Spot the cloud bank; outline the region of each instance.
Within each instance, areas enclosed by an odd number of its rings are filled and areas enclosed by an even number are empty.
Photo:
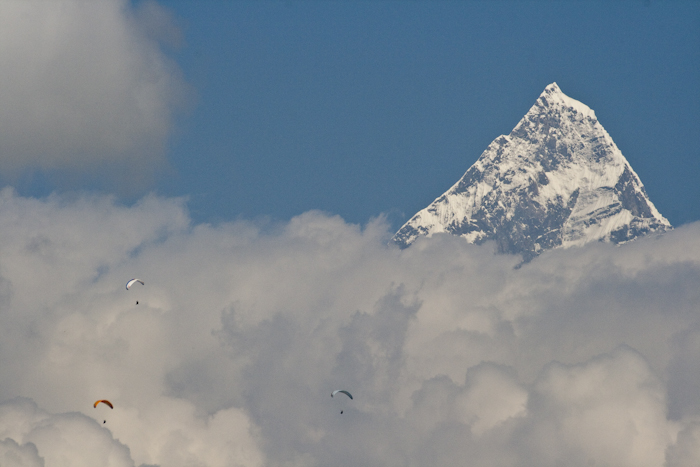
[[[183,102],[185,87],[178,68],[163,52],[163,46],[177,41],[178,32],[168,12],[154,2],[143,2],[136,8],[126,0],[66,1],[6,0],[0,3],[0,76],[0,167],[4,177],[16,177],[27,171],[39,170],[48,175],[59,174],[65,179],[94,181],[97,177],[110,180],[117,187],[143,187],[155,168],[164,164],[165,145],[172,126],[173,113]]]
[[[436,235],[402,251],[386,245],[391,233],[380,219],[362,227],[313,211],[281,224],[237,222],[216,226],[191,224],[183,200],[148,196],[132,207],[119,206],[109,197],[31,199],[7,189],[0,192],[0,429],[0,461],[3,465],[218,466],[413,466],[460,465],[489,466],[682,466],[700,463],[700,288],[700,223],[684,226],[659,238],[645,238],[620,247],[601,244],[549,252],[516,270],[520,258],[493,254],[493,245],[472,246],[455,237]],[[334,389],[348,389],[355,398],[329,397]],[[123,285],[134,276],[146,282],[127,291]],[[115,409],[91,404],[102,397],[113,401]]]

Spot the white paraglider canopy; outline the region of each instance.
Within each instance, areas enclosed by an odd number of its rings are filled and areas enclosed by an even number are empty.
[[[138,282],[139,283],[144,286],[144,282],[142,280],[134,278],[134,279],[129,280],[126,284],[126,288],[128,291],[131,287],[133,285]]]

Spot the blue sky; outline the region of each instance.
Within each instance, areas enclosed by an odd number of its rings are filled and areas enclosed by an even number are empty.
[[[285,220],[314,208],[339,215],[350,222],[363,224],[384,212],[395,228],[454,184],[495,137],[509,133],[547,84],[556,81],[566,94],[590,106],[638,173],[657,208],[675,225],[700,219],[699,147],[700,135],[700,5],[696,2],[624,1],[611,2],[555,1],[407,1],[167,1],[159,3],[170,12],[170,33],[157,37],[187,86],[185,104],[174,111],[163,157],[167,162],[156,167],[155,176],[134,189],[120,190],[100,177],[71,177],[70,172],[28,171],[15,183],[21,194],[44,195],[55,190],[93,190],[115,193],[128,204],[150,191],[169,196],[186,196],[195,223],[266,217]]]
[[[180,119],[168,155],[178,175],[159,181],[158,190],[171,195],[189,195],[194,218],[207,221],[264,215],[285,219],[313,208],[337,214],[351,222],[364,223],[371,217],[387,212],[394,223],[406,219],[452,186],[496,136],[509,133],[547,84],[556,81],[564,92],[590,106],[639,174],[657,208],[675,224],[700,219],[700,161],[698,143],[700,136],[700,5],[696,2],[485,2],[416,1],[356,2],[262,2],[242,1],[217,2],[167,1],[183,31],[183,45],[173,54],[199,97],[190,114]]]

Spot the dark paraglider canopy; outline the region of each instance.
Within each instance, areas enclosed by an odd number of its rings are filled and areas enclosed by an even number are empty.
[[[341,393],[347,395],[352,401],[353,397],[348,391],[344,390],[335,390],[331,393],[331,397],[334,397],[336,394]],[[345,411],[341,410],[340,414],[343,414],[344,412]]]
[[[345,394],[346,395],[351,399],[353,399],[353,397],[348,391],[344,390],[336,390],[332,392],[331,397],[334,397],[336,394],[341,393]]]

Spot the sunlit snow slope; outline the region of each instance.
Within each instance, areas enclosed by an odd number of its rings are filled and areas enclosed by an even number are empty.
[[[533,106],[509,135],[499,137],[491,143],[478,160],[454,186],[427,207],[416,214],[396,233],[393,239],[400,247],[406,248],[419,237],[444,232],[461,236],[472,244],[495,239],[499,252],[521,254],[526,262],[548,249],[580,245],[594,241],[623,243],[647,234],[671,229],[671,225],[657,210],[649,199],[639,178],[589,107],[565,95],[553,82],[546,87]]]

